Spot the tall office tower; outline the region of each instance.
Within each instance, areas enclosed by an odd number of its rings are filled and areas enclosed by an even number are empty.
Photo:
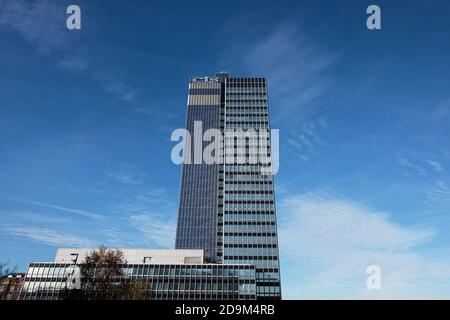
[[[196,148],[191,152],[186,152],[182,172],[180,202],[177,227],[176,249],[203,249],[207,258],[211,261],[226,264],[248,264],[256,267],[256,294],[259,299],[281,299],[278,245],[273,177],[263,173],[268,164],[261,162],[253,147],[260,145],[263,139],[267,145],[267,156],[271,159],[271,147],[270,136],[261,135],[269,130],[267,85],[265,78],[234,78],[225,73],[220,73],[213,77],[195,77],[190,80],[186,126],[192,137],[192,141],[197,140],[194,136],[213,128],[220,130],[224,138],[223,150],[220,154],[222,162],[211,164],[201,163],[201,152],[210,142],[202,142],[202,148]],[[236,136],[237,129],[243,132],[245,139],[240,141]],[[260,134],[256,138],[250,132]],[[202,123],[199,133],[199,123]]]
[[[186,249],[195,248],[204,250],[206,259],[216,261],[218,256],[217,239],[217,230],[219,199],[219,164],[205,164],[202,160],[202,151],[207,143],[203,143],[202,148],[190,153],[189,148],[185,148],[184,161],[182,172],[179,209],[175,247]],[[203,127],[195,132],[202,134],[206,129],[220,129],[221,107],[221,83],[193,78],[189,85],[188,108],[186,123],[186,129],[191,135],[191,140],[199,140],[194,133],[195,126],[199,124]]]

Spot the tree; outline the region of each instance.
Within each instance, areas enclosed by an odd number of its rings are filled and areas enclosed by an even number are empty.
[[[86,298],[96,300],[104,300],[117,299],[121,288],[119,288],[124,277],[124,273],[122,268],[122,264],[126,264],[123,254],[120,250],[108,250],[103,244],[98,250],[94,250],[91,254],[86,257],[85,261],[81,266],[80,270],[82,281],[82,289],[84,294],[87,295]]]
[[[0,277],[13,273],[17,271],[17,266],[11,267],[9,267],[9,261],[7,262],[0,262]]]
[[[4,277],[6,278],[7,276],[16,272],[17,270],[17,266],[11,267],[9,267],[9,261],[7,262],[0,262],[0,281],[1,279],[0,287],[0,300],[5,300],[9,299],[9,296],[13,294],[12,288],[16,287],[16,289],[19,285],[21,280],[20,278],[13,277],[5,279],[2,279]]]
[[[121,250],[110,250],[102,245],[98,249],[91,252],[80,266],[81,288],[77,289],[64,289],[61,295],[63,299],[102,300],[125,300],[140,299],[138,300],[148,299],[150,292],[147,280],[143,279],[140,280],[132,279],[125,274],[123,268],[127,263]]]

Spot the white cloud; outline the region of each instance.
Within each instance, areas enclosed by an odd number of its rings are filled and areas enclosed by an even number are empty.
[[[143,234],[144,236],[151,244],[161,248],[174,248],[175,233],[176,221],[168,218],[162,215],[158,215],[147,212],[146,214],[142,215],[133,215],[127,218],[131,225],[133,226]]]
[[[33,227],[27,226],[4,226],[0,228],[3,233],[13,236],[23,237],[38,242],[53,246],[70,246],[91,247],[96,245],[96,242],[82,237],[68,234],[65,232],[60,232],[46,228]]]
[[[441,181],[437,181],[433,187],[425,192],[426,196],[426,203],[433,205],[437,205],[445,207],[450,206],[450,189],[445,182]]]
[[[169,248],[174,246],[176,223],[176,205],[168,197],[166,190],[161,188],[150,189],[143,193],[138,194],[131,199],[125,201],[115,207],[115,211],[119,214],[122,215],[128,226],[134,230],[135,236],[139,235],[140,242],[146,244],[146,246],[153,247]]]
[[[442,264],[428,260],[416,249],[421,245],[431,241],[434,235],[433,230],[405,227],[392,222],[388,213],[377,211],[359,204],[327,194],[312,193],[287,196],[281,202],[279,212],[279,232],[282,258],[286,259],[285,264],[287,269],[299,269],[311,267],[307,276],[302,277],[302,281],[297,284],[290,283],[285,286],[288,298],[409,298],[428,294],[415,284],[424,278],[428,284],[432,284],[433,280],[440,279],[450,280],[450,263]],[[382,272],[382,290],[375,292],[366,290],[366,267],[373,264],[380,265]],[[334,294],[334,288],[340,288]]]
[[[118,98],[126,102],[132,102],[136,99],[137,93],[137,89],[131,85],[122,81],[123,77],[117,73],[117,68],[113,71],[110,69],[103,69],[94,71],[93,74],[94,79],[98,81],[106,91],[112,94]]]
[[[295,23],[287,23],[281,24],[274,28],[268,33],[263,33],[262,37],[253,40],[250,35],[242,31],[241,25],[248,24],[247,19],[240,19],[237,23],[233,23],[231,28],[234,28],[235,32],[230,32],[230,27],[227,28],[228,38],[227,47],[223,50],[225,61],[235,62],[237,57],[251,73],[268,76],[272,102],[278,106],[273,110],[275,118],[281,118],[285,121],[302,120],[311,114],[310,103],[324,95],[328,92],[331,81],[329,74],[329,69],[337,61],[337,54],[320,46],[315,42]],[[294,113],[296,117],[291,117]]]
[[[290,133],[286,139],[287,144],[285,148],[289,154],[290,159],[293,160],[297,159],[301,161],[305,162],[309,161],[310,157],[318,153],[317,147],[323,144],[319,136],[318,130],[326,129],[322,118],[322,121],[307,120],[300,124],[294,129],[290,130]]]
[[[167,191],[163,188],[155,188],[149,188],[145,191],[136,195],[129,199],[125,199],[119,204],[115,206],[115,210],[119,213],[123,213],[125,215],[140,215],[144,213],[151,211],[149,210],[167,213],[176,210],[176,206],[168,197]]]
[[[139,171],[135,166],[125,163],[121,163],[115,171],[111,171],[107,172],[108,176],[118,182],[125,184],[131,184],[136,185],[144,183],[145,179],[147,175],[145,172]]]
[[[3,30],[12,31],[18,34],[36,49],[38,53],[59,67],[72,72],[85,71],[97,81],[103,89],[125,102],[134,102],[138,91],[131,85],[123,81],[123,77],[118,73],[119,67],[116,63],[113,71],[110,65],[104,65],[104,54],[100,55],[100,58],[95,56],[94,52],[82,44],[81,32],[68,31],[66,27],[66,7],[63,3],[47,0],[28,1],[20,0],[11,0],[0,3],[0,26]]]
[[[427,174],[426,170],[421,167],[420,165],[414,164],[412,162],[405,158],[401,158],[398,160],[398,164],[406,168],[412,169],[416,173],[419,175],[423,176],[427,175]]]
[[[16,32],[28,42],[37,48],[38,53],[53,61],[58,65],[69,70],[82,70],[86,69],[88,63],[87,48],[80,46],[75,33],[69,34],[65,28],[66,8],[63,4],[58,2],[45,0],[41,1],[33,1],[15,0],[13,1],[5,1],[0,4],[0,26],[5,30],[12,30]]]
[[[443,167],[442,167],[441,163],[438,162],[433,160],[426,160],[427,163],[431,166],[434,171],[439,172],[444,171]]]
[[[83,210],[75,209],[59,206],[57,205],[44,203],[35,201],[20,199],[11,199],[14,201],[33,205],[48,208],[62,211],[86,217],[92,219],[100,219],[104,217],[103,215],[98,214]]]
[[[334,51],[319,44],[299,26],[298,21],[280,24],[265,32],[252,33],[244,31],[251,22],[251,17],[240,17],[225,24],[224,44],[222,61],[226,64],[236,66],[236,61],[240,61],[245,72],[256,75],[268,76],[271,104],[271,119],[272,125],[283,124],[285,138],[289,138],[288,148],[295,152],[294,158],[304,162],[310,158],[310,154],[317,153],[315,148],[318,144],[320,130],[327,129],[327,122],[321,117],[317,120],[318,105],[316,101],[327,94],[331,87],[332,79],[330,70],[337,60],[338,54]],[[299,146],[303,146],[302,151],[299,150]]]
[[[435,109],[432,114],[432,119],[435,120],[442,120],[446,118],[446,117],[450,115],[450,99],[449,99],[440,103]]]

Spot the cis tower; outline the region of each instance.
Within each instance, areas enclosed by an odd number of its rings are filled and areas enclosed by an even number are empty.
[[[182,169],[180,197],[176,236],[176,249],[203,249],[208,262],[224,264],[254,265],[256,269],[256,295],[258,299],[281,299],[279,255],[273,174],[262,174],[264,163],[229,163],[225,160],[218,163],[209,164],[194,162],[195,152],[186,153]],[[195,123],[201,122],[203,132],[209,129],[219,129],[225,138],[227,130],[270,130],[268,111],[268,96],[266,79],[257,77],[232,77],[227,73],[222,72],[213,77],[194,77],[190,79],[187,109],[186,128],[194,141],[194,129]],[[251,157],[250,147],[235,146],[230,151],[225,140],[222,157],[229,155]],[[269,159],[271,159],[271,143],[269,134],[267,138],[267,147]],[[209,143],[203,142],[203,149]]]

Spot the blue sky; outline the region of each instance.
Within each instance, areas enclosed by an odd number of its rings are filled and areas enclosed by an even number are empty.
[[[74,1],[0,1],[0,259],[24,269],[30,261],[52,261],[56,247],[107,245],[113,247],[173,247],[181,169],[171,162],[171,131],[184,126],[188,77],[210,75],[225,69],[233,75],[268,77],[272,127],[280,130],[280,170],[276,177],[277,199],[284,298],[297,299],[320,298],[450,298],[450,59],[450,4],[446,1],[290,1],[182,1],[76,1],[82,12],[82,30],[69,32],[65,27],[66,7]],[[366,266],[377,263],[382,271],[382,290],[370,291],[366,288]],[[382,31],[369,31],[366,27],[366,7],[378,3],[382,13]]]

